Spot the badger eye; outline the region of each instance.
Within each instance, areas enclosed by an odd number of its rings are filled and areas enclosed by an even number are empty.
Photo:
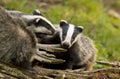
[[[72,38],[73,41],[76,37],[76,35],[73,35]]]

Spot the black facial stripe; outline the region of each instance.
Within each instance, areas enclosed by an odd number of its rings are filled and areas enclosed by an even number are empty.
[[[74,31],[74,32],[72,36],[71,43],[73,42],[79,33],[79,32],[75,26]]]
[[[67,37],[68,28],[69,30],[69,25],[65,26],[62,26],[62,41],[65,40],[66,35]]]

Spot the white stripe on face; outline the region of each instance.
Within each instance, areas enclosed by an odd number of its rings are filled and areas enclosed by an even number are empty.
[[[72,36],[74,32],[74,27],[75,29],[74,25],[70,24],[69,25],[69,26],[65,39],[62,43],[66,43],[70,44],[71,47],[71,42]]]

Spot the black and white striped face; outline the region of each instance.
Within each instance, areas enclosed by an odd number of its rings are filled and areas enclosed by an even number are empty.
[[[36,26],[36,30],[37,29],[41,27],[44,27],[52,32],[52,34],[54,34],[56,29],[55,28],[53,24],[48,20],[44,17],[39,15],[22,15],[21,17],[29,22],[28,23],[29,26],[33,24]]]
[[[60,32],[60,36],[61,44],[63,48],[69,48],[76,42],[78,35],[82,32],[83,28],[84,27],[79,26],[81,27],[76,27],[75,25],[67,23],[67,21],[63,20],[61,20],[60,25],[61,29]]]
[[[23,12],[11,10],[6,10],[7,13],[11,15],[11,17],[15,18],[19,18],[23,20],[27,25],[28,26],[36,25],[35,26],[33,29],[34,30],[38,33],[38,31],[40,34],[41,32],[42,31],[39,32],[39,29],[41,29],[41,27],[46,29],[44,30],[47,30],[51,32],[51,34],[54,34],[56,32],[56,28],[54,26],[48,19],[43,16],[42,15],[39,10],[36,9],[31,16],[31,13],[30,15],[28,14],[23,13]]]

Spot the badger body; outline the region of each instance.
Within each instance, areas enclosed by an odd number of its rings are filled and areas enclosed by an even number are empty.
[[[35,54],[36,50],[36,41],[35,36],[32,32],[27,29],[26,28],[25,24],[19,19],[15,20],[10,16],[0,7],[0,19],[1,17],[0,22],[0,61],[18,66],[28,70],[31,70],[32,69],[31,64],[31,59],[34,54]]]
[[[71,24],[70,24],[64,20],[63,19],[60,23],[61,30],[60,33],[60,42],[62,47],[67,49],[69,51],[65,52],[65,53],[64,57],[62,59],[66,60],[66,62],[64,64],[65,69],[73,69],[80,68],[84,68],[84,70],[91,70],[93,65],[94,64],[96,59],[96,55],[95,54],[96,50],[94,46],[93,41],[91,40],[87,37],[82,34],[83,27],[79,26],[76,27],[75,25]]]
[[[61,58],[65,60],[66,60],[66,61],[63,66],[66,67],[63,69],[74,69],[83,68],[85,70],[91,70],[93,66],[94,62],[95,64],[96,57],[96,53],[95,55],[96,50],[94,46],[93,41],[91,40],[87,37],[82,34],[80,35],[79,35],[75,43],[69,48],[68,49],[67,53],[66,51],[64,57]]]

